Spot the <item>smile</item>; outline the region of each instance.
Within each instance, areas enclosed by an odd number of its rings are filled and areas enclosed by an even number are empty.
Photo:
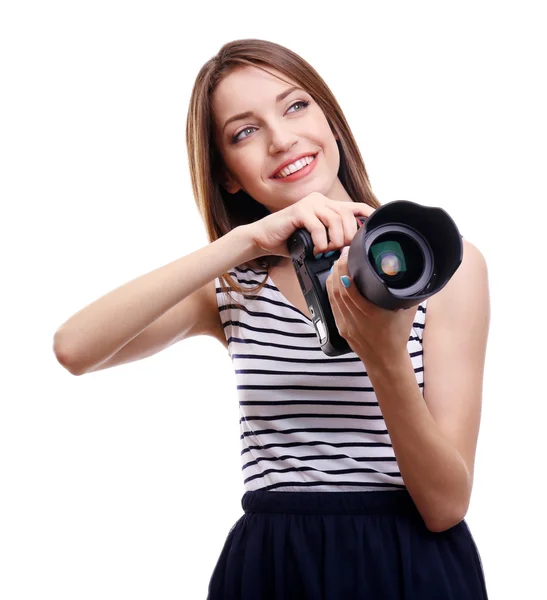
[[[308,174],[312,170],[315,165],[315,159],[317,155],[310,155],[300,159],[285,167],[275,174],[273,178],[280,180],[288,179],[292,181]]]

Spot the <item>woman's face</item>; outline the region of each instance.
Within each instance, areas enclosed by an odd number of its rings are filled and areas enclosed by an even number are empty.
[[[324,114],[309,94],[300,89],[290,90],[294,82],[288,84],[269,73],[274,73],[291,82],[287,77],[272,69],[267,72],[254,67],[242,67],[231,73],[222,80],[213,93],[212,101],[216,143],[224,164],[228,171],[226,180],[221,183],[230,194],[242,189],[272,212],[293,204],[312,192],[319,192],[332,199],[351,200],[337,177],[340,159],[337,143]],[[301,173],[285,177],[289,171],[279,173],[280,167],[288,161],[292,163],[301,157],[315,157],[309,166],[304,167]],[[294,167],[299,168],[310,160],[306,158]],[[251,113],[234,120],[230,119],[242,113]]]

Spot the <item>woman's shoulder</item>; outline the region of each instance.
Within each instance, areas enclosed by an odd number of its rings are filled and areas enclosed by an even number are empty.
[[[456,300],[464,294],[472,297],[482,289],[487,283],[488,274],[486,260],[483,254],[476,245],[466,239],[462,239],[463,250],[461,263],[456,271],[443,290],[437,295],[442,296],[444,291],[447,290],[445,296]],[[476,287],[480,288],[475,290]]]
[[[462,238],[463,252],[462,261],[458,268],[443,289],[427,299],[427,307],[428,321],[444,319],[450,319],[452,315],[459,313],[469,305],[469,310],[473,307],[477,310],[486,310],[488,305],[488,272],[486,260],[484,256],[477,246],[468,240]]]

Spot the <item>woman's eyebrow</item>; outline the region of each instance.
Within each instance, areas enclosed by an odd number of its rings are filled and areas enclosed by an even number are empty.
[[[244,119],[254,115],[254,111],[249,111],[242,113],[238,114],[231,117],[226,121],[223,128],[223,132],[227,125],[232,122],[240,119]],[[291,93],[296,90],[300,90],[299,86],[293,86],[280,93],[276,98],[276,103],[281,101]]]

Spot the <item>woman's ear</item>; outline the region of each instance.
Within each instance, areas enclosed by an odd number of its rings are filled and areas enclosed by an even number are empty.
[[[237,193],[241,188],[237,181],[232,177],[230,173],[223,169],[221,175],[220,180],[220,184],[228,193],[233,194]]]
[[[237,183],[230,179],[227,179],[223,185],[227,192],[233,195],[243,188],[237,184]]]

